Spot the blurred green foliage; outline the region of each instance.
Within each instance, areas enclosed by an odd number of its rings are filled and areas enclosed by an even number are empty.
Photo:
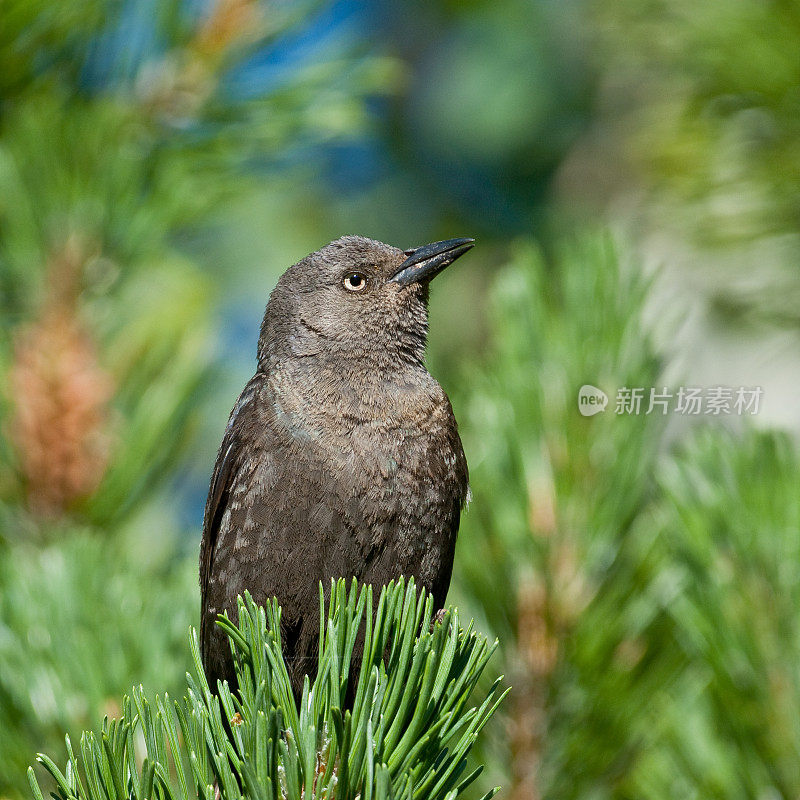
[[[124,547],[120,541],[99,537],[96,531],[62,529],[54,533],[60,540],[43,546],[22,541],[5,549],[0,564],[0,781],[3,793],[24,793],[22,777],[31,761],[31,753],[45,744],[60,745],[67,730],[74,734],[96,723],[103,715],[120,716],[120,700],[137,675],[145,685],[177,691],[189,664],[184,645],[187,626],[194,621],[195,572],[194,563],[165,552],[155,557],[143,547]]]
[[[800,42],[800,13],[795,2],[744,0],[732,3],[716,0],[707,3],[623,1],[597,4],[598,17],[604,36],[606,70],[629,94],[623,102],[632,115],[628,143],[633,145],[636,162],[657,186],[668,188],[677,199],[670,211],[712,247],[797,230],[800,220],[800,195],[796,181],[800,166],[800,65],[796,56]]]
[[[622,267],[607,237],[566,248],[551,259],[522,243],[494,287],[491,318],[492,343],[482,368],[468,372],[460,402],[474,498],[463,525],[458,575],[459,592],[482,609],[487,626],[506,643],[501,653],[514,690],[506,711],[506,739],[487,742],[481,757],[513,776],[513,797],[793,797],[800,788],[800,730],[795,723],[800,687],[797,588],[800,583],[800,507],[795,489],[800,465],[792,444],[783,435],[725,428],[702,420],[679,447],[669,446],[662,414],[617,415],[612,407],[589,419],[577,414],[577,389],[586,382],[605,387],[611,397],[620,386],[657,386],[662,367],[642,319],[648,292],[640,277]]]
[[[244,316],[257,321],[272,281],[291,261],[342,233],[362,233],[406,246],[454,235],[480,235],[480,247],[432,289],[431,366],[452,395],[470,463],[473,499],[460,536],[452,598],[502,643],[496,666],[514,687],[497,724],[477,744],[485,788],[502,783],[512,798],[795,798],[800,792],[798,583],[797,444],[786,435],[707,420],[683,428],[658,415],[578,414],[575,398],[580,385],[658,387],[705,342],[678,343],[663,334],[665,314],[680,319],[689,310],[643,276],[642,263],[691,260],[690,293],[724,302],[723,327],[745,318],[797,328],[800,20],[795,2],[503,2],[373,4],[331,44],[316,20],[325,3],[74,1],[5,0],[0,35],[0,798],[28,796],[25,768],[36,751],[59,752],[63,735],[97,723],[132,683],[176,691],[187,663],[181,636],[196,614],[195,553],[182,543],[174,481],[190,466],[206,477],[226,414],[243,379]],[[567,196],[569,225],[601,211],[614,229],[635,227],[632,249],[591,233],[557,238]],[[232,337],[220,344],[220,305]],[[369,132],[352,150],[337,144]],[[225,398],[208,411],[212,391]]]
[[[587,168],[599,177],[591,191],[603,202],[625,198],[630,207],[623,213],[644,235],[666,240],[645,247],[663,261],[698,277],[714,323],[797,329],[800,294],[797,266],[800,238],[800,63],[795,55],[800,47],[800,16],[796,2],[745,0],[730,3],[719,0],[704,3],[627,0],[593,4],[587,20],[593,31],[596,64],[602,78],[592,142],[579,158],[575,179]]]
[[[462,422],[474,496],[463,524],[457,585],[470,597],[479,599],[491,630],[508,644],[503,651],[513,691],[506,754],[518,797],[540,791],[546,796],[579,797],[617,781],[629,771],[641,721],[629,718],[664,676],[649,672],[644,685],[631,682],[625,665],[615,665],[615,650],[633,634],[628,630],[647,599],[641,592],[645,569],[632,528],[648,502],[663,417],[615,416],[612,408],[588,420],[577,413],[577,389],[586,382],[602,387],[655,385],[661,364],[641,321],[647,286],[635,272],[623,270],[609,238],[588,238],[549,260],[529,244],[521,243],[494,287],[491,318],[492,342],[483,369],[469,371]],[[498,592],[497,579],[502,574],[505,589]]]

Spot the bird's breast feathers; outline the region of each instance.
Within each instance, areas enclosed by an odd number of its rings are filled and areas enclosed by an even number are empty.
[[[425,371],[423,380],[386,382],[377,386],[354,387],[340,381],[334,396],[329,393],[330,382],[325,380],[298,383],[280,375],[264,381],[260,392],[252,400],[266,412],[257,415],[264,423],[260,432],[267,452],[279,448],[292,460],[315,464],[311,472],[326,474],[326,481],[342,482],[345,487],[366,486],[373,493],[380,493],[382,506],[394,493],[400,501],[426,500],[426,495],[436,496],[446,503],[456,494],[462,505],[466,498],[466,465],[450,403],[438,383]]]

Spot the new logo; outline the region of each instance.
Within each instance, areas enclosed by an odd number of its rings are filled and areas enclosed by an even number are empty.
[[[580,387],[578,395],[578,408],[580,413],[584,416],[589,417],[605,410],[608,403],[608,396],[600,389],[590,384],[586,384]]]

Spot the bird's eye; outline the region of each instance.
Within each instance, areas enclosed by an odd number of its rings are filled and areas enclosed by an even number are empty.
[[[360,292],[367,286],[367,278],[363,273],[355,272],[346,274],[342,282],[346,290],[353,292]]]

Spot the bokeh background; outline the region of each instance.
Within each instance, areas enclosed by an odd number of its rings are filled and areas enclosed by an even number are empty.
[[[187,628],[198,620],[197,554],[205,491],[228,412],[254,366],[256,333],[269,291],[285,267],[339,235],[356,232],[406,247],[450,236],[475,235],[480,245],[433,284],[429,363],[453,400],[470,465],[473,501],[462,523],[451,600],[502,643],[493,665],[515,687],[480,746],[484,788],[500,783],[507,798],[794,798],[800,795],[800,372],[800,5],[794,0],[480,0],[287,2],[279,0],[4,0],[0,16],[0,799],[27,797],[25,770],[37,751],[61,754],[64,733],[97,726],[134,682],[152,691],[179,691],[188,662]],[[620,387],[762,387],[758,415],[614,414],[614,395]],[[577,391],[588,382],[611,395],[609,409],[589,419],[578,414]]]

